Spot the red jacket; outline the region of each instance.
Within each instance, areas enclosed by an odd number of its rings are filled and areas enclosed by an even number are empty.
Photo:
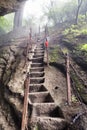
[[[48,47],[48,41],[46,41],[45,44],[46,47]]]

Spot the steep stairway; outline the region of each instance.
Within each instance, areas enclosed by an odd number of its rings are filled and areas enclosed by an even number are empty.
[[[32,107],[30,120],[31,130],[67,130],[67,123],[65,119],[64,118],[62,111],[59,106],[57,106],[54,102],[53,98],[52,97],[44,85],[45,80],[44,63],[44,49],[43,44],[38,44],[34,52],[34,57],[33,55],[32,62],[30,72],[30,80],[29,97],[29,103]]]

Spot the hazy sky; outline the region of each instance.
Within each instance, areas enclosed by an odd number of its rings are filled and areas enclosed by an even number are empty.
[[[27,17],[29,15],[33,15],[37,17],[38,18],[43,14],[43,10],[42,7],[45,3],[49,3],[50,0],[30,0],[26,2],[24,9],[24,17]],[[63,3],[67,1],[71,1],[69,0],[55,0],[59,2],[57,3],[63,2]]]

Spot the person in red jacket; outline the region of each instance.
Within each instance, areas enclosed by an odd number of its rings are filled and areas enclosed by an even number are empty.
[[[47,39],[46,37],[45,46],[46,50],[47,49],[49,44]]]
[[[47,39],[46,37],[45,46],[46,52],[47,62],[47,66],[49,66],[49,59],[48,52],[48,48],[49,44]]]

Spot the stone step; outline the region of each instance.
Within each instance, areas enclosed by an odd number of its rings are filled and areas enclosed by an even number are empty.
[[[34,52],[34,56],[39,55],[44,55],[44,51],[43,53],[38,52]]]
[[[44,51],[44,48],[40,47],[42,48],[36,48],[35,51]]]
[[[38,77],[44,77],[45,73],[43,72],[31,72],[30,75],[31,78]]]
[[[41,51],[36,51],[35,50],[34,55],[44,55],[44,50],[43,52]]]
[[[33,58],[34,57],[35,58],[40,57],[44,57],[44,54],[36,55],[34,54]]]
[[[30,125],[34,127],[32,128],[37,128],[39,130],[68,130],[68,127],[69,123],[67,123],[65,119],[57,118],[43,117],[32,117],[32,119],[30,123],[32,124]]]
[[[43,92],[48,90],[42,85],[38,84],[34,85],[30,85],[29,92],[29,93],[38,92]]]
[[[43,77],[39,78],[30,78],[30,84],[37,84],[44,83],[45,79],[46,78],[41,78]]]
[[[35,50],[39,50],[38,49],[40,50],[44,50],[44,48],[41,44],[41,46],[35,48]]]
[[[52,97],[49,93],[50,92],[39,92],[35,93],[29,93],[29,99],[31,103],[49,103],[54,102],[53,98]]]
[[[42,63],[43,61],[43,57],[38,57],[40,58],[32,58],[32,63],[39,63],[37,62]]]
[[[34,53],[44,53],[44,50],[36,49],[38,50],[34,50]]]
[[[44,71],[44,67],[35,67],[34,69],[34,67],[30,69],[30,73],[33,72],[43,72]]]
[[[43,67],[43,63],[32,63],[31,65],[31,69],[33,67]]]
[[[54,103],[34,103],[32,113],[32,117],[36,116],[41,117],[49,117],[58,118],[56,117],[60,118],[58,117],[63,118],[64,118],[63,112],[62,111],[59,106]]]
[[[44,48],[43,47],[39,47],[34,50],[36,51],[44,51]]]

